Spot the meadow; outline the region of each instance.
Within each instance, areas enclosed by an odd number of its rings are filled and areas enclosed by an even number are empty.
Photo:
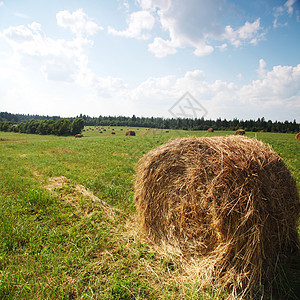
[[[230,131],[209,133],[202,131],[167,131],[159,129],[129,128],[136,131],[136,136],[125,136],[126,128],[114,127],[115,135],[111,134],[113,128],[105,127],[106,131],[101,133],[93,127],[86,127],[82,138],[32,135],[24,134],[0,132],[0,299],[223,299],[211,286],[204,290],[200,289],[196,281],[187,279],[181,271],[180,263],[175,257],[165,256],[155,252],[140,237],[135,220],[136,213],[133,198],[134,191],[133,186],[137,163],[141,157],[151,149],[171,139],[181,136],[209,136],[234,134]],[[300,141],[295,139],[295,134],[248,132],[246,136],[258,139],[270,144],[283,159],[294,176],[300,190]],[[299,267],[295,266],[292,272],[287,271],[291,286],[291,298],[299,291],[300,281]]]

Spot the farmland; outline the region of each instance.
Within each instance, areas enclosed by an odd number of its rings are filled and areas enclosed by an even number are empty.
[[[83,134],[83,138],[31,135],[15,133],[0,132],[0,299],[197,299],[221,299],[220,295],[211,288],[200,290],[196,282],[185,277],[181,270],[180,263],[176,257],[165,256],[148,247],[139,235],[135,220],[135,208],[133,200],[133,184],[138,160],[151,149],[173,138],[180,136],[208,136],[233,134],[233,132],[171,131],[167,132],[161,129],[129,128],[136,132],[136,136],[125,136],[126,128],[114,127],[115,136],[111,134],[112,128],[106,127],[102,134],[94,127],[88,127]],[[269,143],[283,159],[296,179],[300,189],[300,141],[292,134],[258,132],[245,135]],[[299,266],[294,272],[289,273],[292,289],[299,285]]]

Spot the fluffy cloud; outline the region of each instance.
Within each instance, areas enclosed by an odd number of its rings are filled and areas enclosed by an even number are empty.
[[[88,59],[85,53],[85,49],[93,44],[92,40],[87,39],[84,35],[92,35],[102,28],[92,21],[81,9],[71,13],[67,11],[62,11],[57,14],[57,21],[58,25],[66,28],[70,28],[75,35],[73,39],[68,41],[63,39],[53,40],[44,33],[40,24],[35,22],[28,25],[12,26],[6,29],[0,34],[13,49],[15,59],[22,64],[32,68],[37,66],[49,81],[50,80],[69,82],[77,82],[84,85],[89,84],[93,81],[93,75],[87,66]]]
[[[260,22],[260,18],[257,19],[257,20],[252,23],[247,22],[242,26],[236,30],[233,30],[231,26],[229,25],[225,27],[225,31],[223,35],[224,39],[225,39],[229,40],[231,44],[237,47],[241,46],[243,43],[248,42],[255,45],[263,36],[263,33],[259,33],[262,28],[261,29]]]
[[[247,44],[251,44],[256,45],[263,36],[263,28],[261,27],[259,18],[253,22],[246,22],[241,26],[234,29],[231,25],[223,26],[222,22],[224,18],[230,10],[229,6],[225,0],[188,0],[184,1],[176,0],[137,0],[136,3],[140,6],[141,10],[133,13],[129,16],[127,29],[123,31],[117,31],[109,26],[108,32],[112,34],[122,36],[134,38],[148,38],[150,35],[142,35],[144,29],[151,30],[154,26],[155,19],[160,26],[169,36],[167,39],[159,36],[154,37],[153,42],[148,45],[148,50],[152,52],[156,57],[163,57],[171,54],[175,54],[179,48],[188,47],[193,47],[195,56],[203,56],[211,54],[216,47],[222,51],[226,49],[229,43],[237,47]]]
[[[239,97],[246,99],[253,104],[259,104],[265,107],[278,106],[282,106],[284,110],[284,106],[294,107],[298,109],[300,108],[300,64],[294,67],[290,66],[274,66],[272,70],[268,72],[264,70],[264,73],[260,72],[262,78],[254,81],[250,84],[242,87],[239,92]],[[262,60],[260,60],[260,66],[259,70],[265,67],[265,62]]]
[[[294,118],[299,120],[300,106],[300,65],[294,66],[274,66],[272,70],[266,70],[266,63],[262,58],[259,62],[258,74],[258,78],[252,82],[239,87],[233,82],[229,82],[218,80],[211,82],[207,80],[203,71],[197,70],[186,72],[182,77],[170,76],[151,78],[148,79],[135,88],[132,89],[126,88],[126,96],[134,101],[134,106],[137,112],[141,115],[148,116],[160,114],[165,117],[171,117],[169,110],[186,92],[190,92],[192,95],[208,112],[206,117],[214,119],[219,117],[228,118],[232,118],[236,117],[245,119],[256,118],[263,116],[268,119],[278,119],[278,112],[280,110],[281,120]],[[119,96],[122,98],[122,92]]]
[[[286,26],[288,25],[288,23],[285,18],[286,15],[290,16],[293,14],[294,10],[294,4],[297,3],[297,0],[287,0],[283,6],[279,6],[274,8],[274,17],[273,26],[274,28]],[[280,23],[279,19],[283,18],[284,22],[284,24],[282,20]]]
[[[128,22],[128,26],[127,30],[119,31],[111,27],[108,28],[108,33],[112,34],[112,35],[128,37],[133,38],[144,39],[148,39],[149,35],[141,33],[145,30],[149,30],[153,28],[155,22],[154,18],[150,12],[146,11],[138,11],[131,14],[130,14],[127,24]]]
[[[162,58],[160,57],[164,57],[170,54],[175,54],[177,51],[177,44],[170,40],[165,40],[159,37],[156,37],[152,43],[148,45],[148,49],[157,57]]]
[[[96,34],[99,30],[103,30],[103,27],[100,26],[96,23],[89,19],[89,17],[84,13],[82,9],[79,9],[72,13],[66,10],[62,11],[61,11],[56,14],[57,24],[62,27],[65,28],[69,28],[74,34],[79,36],[86,35],[92,35]]]

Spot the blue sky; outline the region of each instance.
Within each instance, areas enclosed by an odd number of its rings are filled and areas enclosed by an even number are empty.
[[[207,111],[206,118],[224,118],[255,119],[263,117],[273,120],[300,120],[300,0],[263,0],[241,1],[217,0],[118,0],[112,1],[96,0],[34,1],[0,0],[0,111],[30,114],[70,116],[85,114],[92,116],[109,115],[172,117],[170,110],[187,91]],[[198,118],[203,113],[199,109]]]

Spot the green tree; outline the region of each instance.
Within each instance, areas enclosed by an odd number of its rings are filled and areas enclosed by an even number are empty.
[[[71,133],[71,122],[67,119],[63,118],[57,121],[53,124],[53,134],[61,136],[62,135],[70,135]]]
[[[78,134],[80,134],[82,131],[84,127],[84,122],[83,118],[77,118],[73,121],[72,126],[72,133],[73,135]]]

